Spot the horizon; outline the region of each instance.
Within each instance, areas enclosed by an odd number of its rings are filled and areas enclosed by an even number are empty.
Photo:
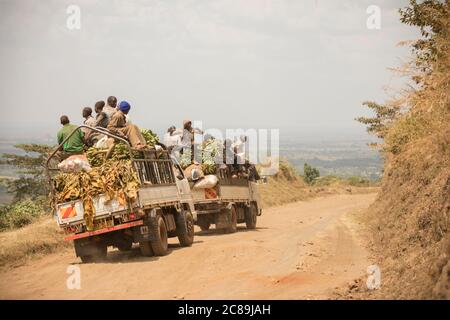
[[[131,119],[141,127],[161,132],[173,124],[180,125],[184,119],[202,119],[206,127],[273,128],[317,132],[351,132],[362,136],[363,127],[355,122],[353,118],[371,113],[360,105],[365,100],[385,101],[390,95],[380,89],[386,85],[393,87],[403,84],[387,68],[396,66],[411,53],[408,48],[396,46],[400,41],[414,39],[419,33],[399,21],[398,8],[406,5],[408,1],[343,1],[336,3],[329,1],[306,1],[302,3],[245,1],[245,5],[237,1],[191,2],[176,1],[169,3],[152,1],[133,3],[122,1],[50,1],[44,4],[28,0],[13,1],[7,0],[0,3],[3,19],[0,25],[1,57],[0,91],[4,107],[0,125],[0,136],[53,136],[59,128],[59,117],[66,113],[73,123],[82,123],[81,110],[112,94],[131,103]],[[369,30],[366,25],[368,5],[378,5],[382,13],[382,24],[380,30]],[[69,5],[79,5],[81,16],[80,29],[70,30],[66,25]]]

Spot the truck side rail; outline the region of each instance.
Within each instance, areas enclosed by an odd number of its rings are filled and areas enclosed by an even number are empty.
[[[141,182],[144,186],[155,185],[172,185],[176,183],[174,174],[172,168],[172,161],[169,159],[134,159],[133,162]]]
[[[247,186],[249,182],[249,180],[244,178],[232,178],[230,167],[227,164],[226,168],[218,168],[217,171],[217,176],[219,180],[219,184],[222,185],[230,185],[243,186]]]
[[[56,154],[59,150],[62,150],[64,144],[75,134],[78,129],[84,128],[97,132],[118,140],[125,143],[127,145],[130,156],[130,159],[133,159],[133,156],[130,143],[125,139],[119,136],[113,134],[107,130],[103,128],[96,127],[92,127],[85,125],[80,125],[70,133],[58,146],[50,155],[47,159],[46,163],[45,164],[46,171],[59,170],[58,168],[51,168],[50,169],[49,164],[51,160]]]
[[[130,156],[130,159],[133,159],[133,155],[130,143],[125,139],[110,132],[106,129],[98,127],[92,127],[85,125],[79,125],[59,144],[57,148],[55,148],[47,159],[45,163],[45,170],[50,187],[50,191],[53,199],[55,199],[54,194],[55,196],[55,186],[52,182],[52,177],[51,172],[61,171],[57,168],[50,168],[50,162],[55,156],[59,150],[62,150],[63,146],[69,139],[71,137],[75,134],[78,129],[84,128],[95,131],[95,132],[103,134],[107,136],[118,140],[125,143],[127,145]],[[53,203],[53,207],[56,209],[57,203]]]
[[[49,156],[45,164],[46,173],[51,186],[51,192],[54,193],[53,184],[51,181],[51,172],[58,171],[60,170],[57,168],[52,168],[50,165],[50,161],[54,158],[58,151],[62,149],[63,146],[78,129],[85,128],[101,134],[103,134],[109,137],[122,142],[126,144],[131,160],[140,180],[141,186],[158,185],[172,185],[176,183],[174,174],[172,168],[172,159],[168,156],[163,159],[157,159],[154,155],[147,158],[145,150],[143,159],[138,159],[134,158],[133,151],[129,142],[124,138],[114,134],[105,128],[97,127],[92,127],[84,125],[80,125],[67,136]],[[162,153],[168,154],[163,144],[163,149]]]

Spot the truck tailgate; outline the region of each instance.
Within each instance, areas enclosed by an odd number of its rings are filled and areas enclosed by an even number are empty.
[[[84,208],[83,203],[80,199],[75,201],[59,204],[57,207],[56,214],[57,220],[59,225],[72,223],[82,221],[84,218]],[[95,218],[107,216],[114,212],[123,211],[127,209],[127,205],[124,199],[117,198],[107,201],[105,195],[101,195],[93,198],[93,202],[95,210]]]

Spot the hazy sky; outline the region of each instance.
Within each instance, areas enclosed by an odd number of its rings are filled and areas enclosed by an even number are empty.
[[[236,0],[196,1],[192,0],[152,1],[71,0],[67,1],[0,0],[0,91],[2,114],[0,120],[0,133],[2,137],[23,133],[53,134],[59,127],[59,116],[66,113],[74,123],[82,122],[81,109],[111,95],[129,101],[132,106],[131,115],[133,122],[141,126],[160,130],[173,124],[180,125],[183,119],[203,120],[205,127],[282,128],[318,129],[334,128],[359,132],[363,130],[353,119],[365,112],[360,103],[368,98],[383,101],[386,97],[383,87],[393,83],[393,75],[387,68],[399,65],[410,50],[396,46],[399,41],[417,38],[417,31],[399,23],[398,8],[406,5],[408,1],[314,0]],[[81,8],[81,30],[68,30],[66,9],[72,3]],[[381,9],[381,30],[369,30],[366,26],[368,5],[378,5]]]

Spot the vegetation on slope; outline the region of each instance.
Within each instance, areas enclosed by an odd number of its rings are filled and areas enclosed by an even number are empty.
[[[375,111],[375,117],[357,119],[368,126],[368,130],[384,140],[380,147],[386,159],[381,191],[376,202],[371,208],[368,221],[373,237],[373,245],[382,273],[382,288],[371,295],[387,298],[437,298],[450,299],[450,241],[449,228],[450,206],[450,10],[450,1],[429,0],[419,2],[412,0],[407,8],[400,10],[401,21],[409,25],[419,27],[423,37],[412,43],[414,58],[408,65],[402,67],[400,71],[409,75],[412,84],[394,99],[383,105],[368,101],[366,105]]]

